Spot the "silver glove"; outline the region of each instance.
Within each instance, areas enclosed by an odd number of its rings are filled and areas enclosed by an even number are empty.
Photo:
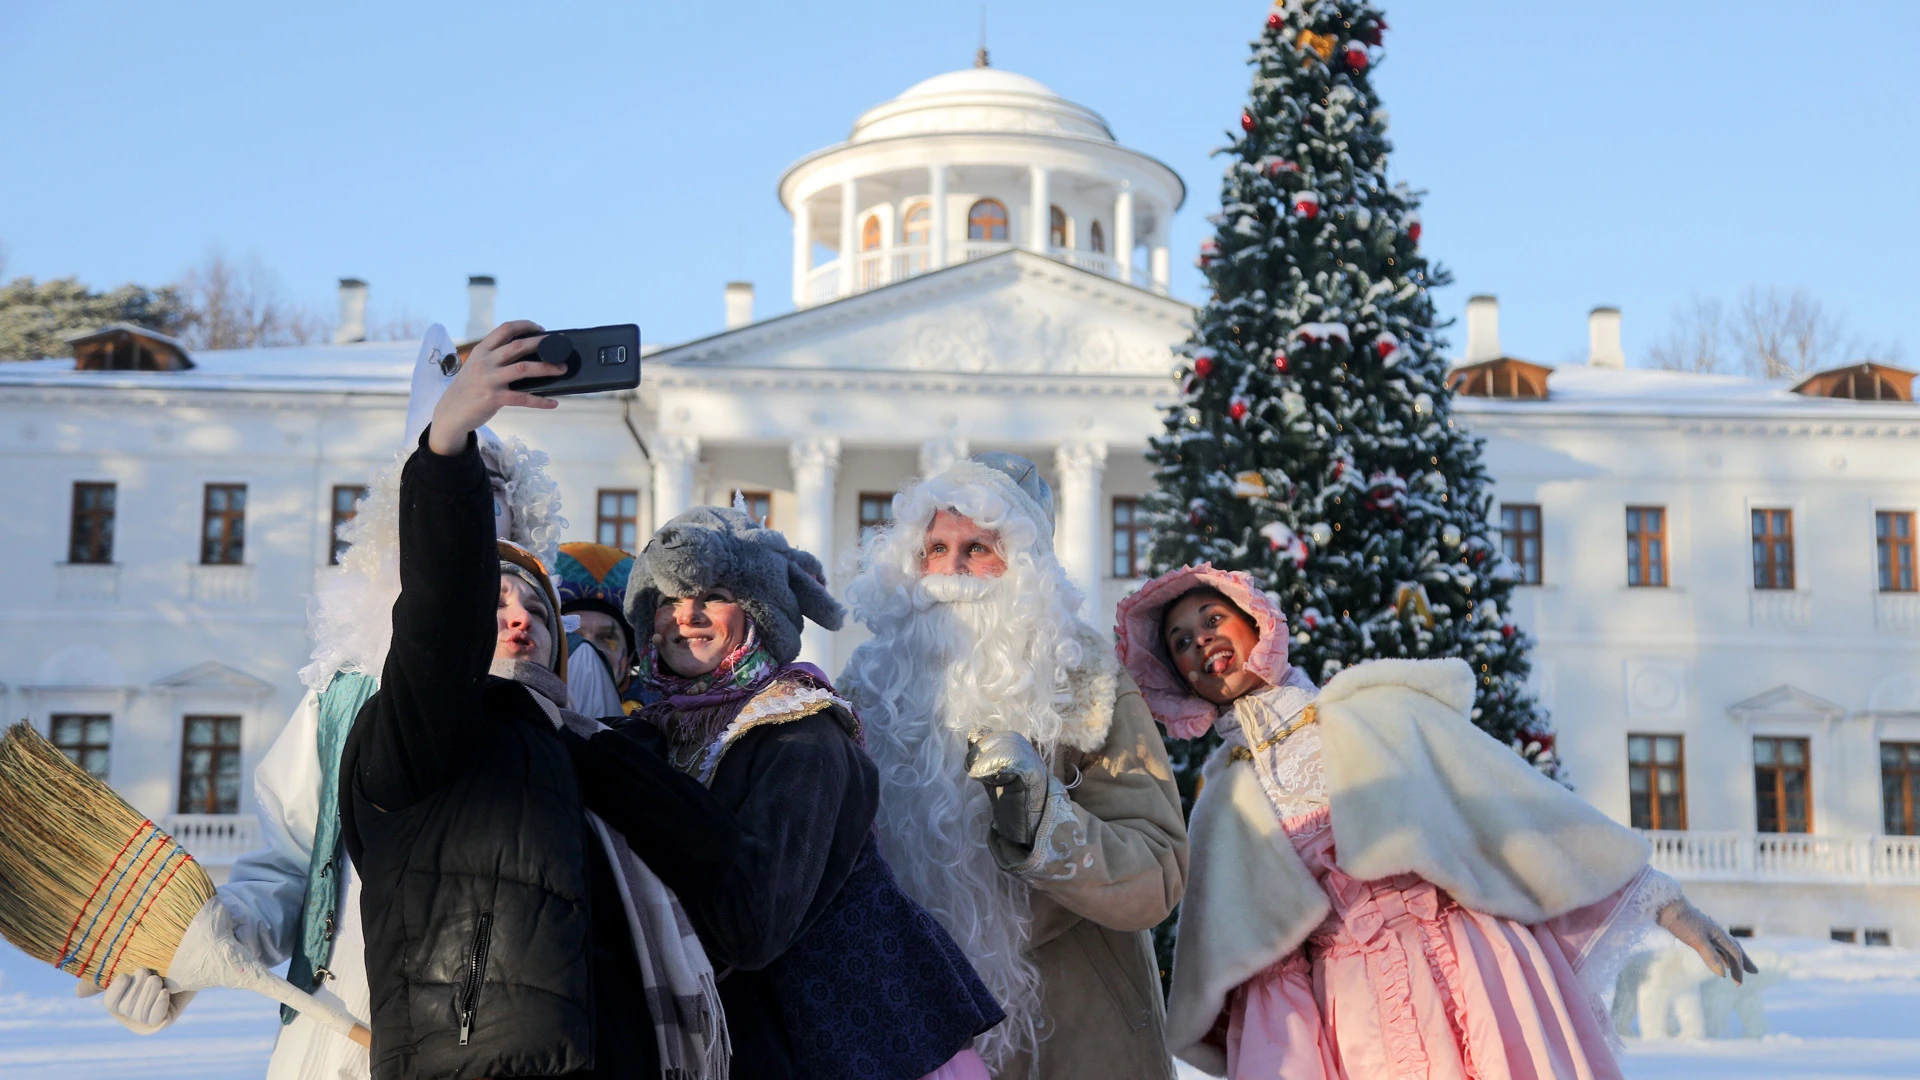
[[[135,1034],[150,1035],[172,1025],[195,995],[196,991],[181,991],[170,987],[162,977],[149,969],[140,968],[133,971],[116,974],[109,986],[103,990],[87,979],[80,980],[76,987],[76,995],[83,997],[102,995],[102,1002],[109,1014]]]
[[[970,736],[966,764],[968,775],[986,786],[992,809],[992,830],[1006,842],[1022,849],[1031,849],[1045,804],[1051,775],[1042,756],[1028,739],[1016,732],[998,731]]]
[[[1731,977],[1737,984],[1743,982],[1743,973],[1759,973],[1757,968],[1738,943],[1724,929],[1685,899],[1681,898],[1672,901],[1662,908],[1657,915],[1657,922],[1676,938],[1696,951],[1714,974]]]

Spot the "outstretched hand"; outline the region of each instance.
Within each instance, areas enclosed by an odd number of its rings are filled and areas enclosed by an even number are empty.
[[[1049,773],[1044,759],[1028,739],[1014,731],[986,732],[970,736],[965,763],[969,776],[986,786],[992,810],[992,829],[1009,843],[1020,848],[1032,848],[1049,789]]]
[[[1715,922],[1682,897],[1669,903],[1657,914],[1658,923],[1676,938],[1696,951],[1714,974],[1730,977],[1737,983],[1743,982],[1743,973],[1759,973],[1757,968],[1734,938]]]
[[[528,359],[540,344],[543,328],[531,321],[519,320],[500,324],[478,342],[436,405],[428,435],[428,447],[441,456],[454,456],[464,448],[468,435],[492,419],[502,408],[513,406],[546,409],[557,408],[558,401],[511,388],[510,384],[524,378],[565,374],[566,367]]]

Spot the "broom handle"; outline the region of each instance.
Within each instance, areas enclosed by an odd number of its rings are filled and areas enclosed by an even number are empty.
[[[233,958],[239,961],[226,969],[224,984],[234,988],[253,991],[276,1001],[312,1018],[323,1026],[345,1036],[362,1047],[371,1050],[371,1031],[342,1009],[314,997],[275,975],[250,954]]]

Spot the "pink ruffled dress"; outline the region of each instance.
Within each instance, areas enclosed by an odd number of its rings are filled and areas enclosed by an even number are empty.
[[[1309,724],[1266,751],[1259,773],[1289,841],[1329,896],[1333,910],[1304,945],[1232,992],[1216,1035],[1224,1041],[1230,1077],[1268,1080],[1534,1078],[1617,1080],[1620,1076],[1597,990],[1608,985],[1661,904],[1679,893],[1671,879],[1649,870],[1602,902],[1533,927],[1466,909],[1416,874],[1361,882],[1338,868],[1317,728]],[[1241,700],[1215,726],[1230,742],[1247,747],[1242,721],[1257,730],[1279,730],[1312,699],[1312,687],[1296,675],[1288,684]]]

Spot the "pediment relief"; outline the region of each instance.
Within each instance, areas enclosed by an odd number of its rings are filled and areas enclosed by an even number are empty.
[[[958,267],[664,352],[656,359],[682,369],[761,368],[830,371],[893,371],[994,375],[1168,377],[1174,365],[1173,348],[1188,337],[1191,311],[1186,305],[1022,253],[1013,253],[998,267]]]
[[[208,661],[156,681],[153,685],[154,691],[179,694],[220,694],[252,697],[272,694],[273,686],[265,681],[216,661]]]
[[[1772,718],[1834,720],[1845,716],[1847,711],[1844,707],[1789,685],[1783,685],[1727,707],[1729,712],[1736,720],[1747,721]]]

